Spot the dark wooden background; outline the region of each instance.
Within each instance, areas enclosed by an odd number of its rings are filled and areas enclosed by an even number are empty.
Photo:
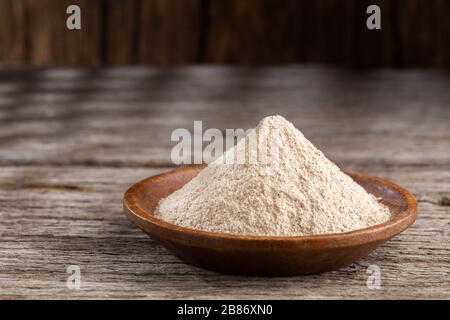
[[[138,64],[177,65],[200,63],[265,64],[303,63],[332,63],[355,66],[394,67],[450,67],[450,1],[442,0],[369,0],[212,0],[0,0],[0,63],[65,64],[95,65],[100,64]],[[65,28],[66,9],[69,4],[79,4],[82,12],[82,31],[70,31]],[[378,4],[382,11],[382,30],[368,31],[365,26],[366,9],[369,4]]]

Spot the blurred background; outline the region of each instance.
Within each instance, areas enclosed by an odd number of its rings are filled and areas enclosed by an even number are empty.
[[[340,0],[178,0],[0,0],[0,64],[67,65],[111,65],[134,64],[174,65],[205,64],[273,65],[297,63],[320,63],[359,67],[449,68],[450,64],[450,1],[440,0]],[[65,29],[66,9],[71,3],[81,6],[82,27],[81,31]],[[381,8],[382,30],[368,30],[365,26],[367,17],[366,8],[374,3]]]

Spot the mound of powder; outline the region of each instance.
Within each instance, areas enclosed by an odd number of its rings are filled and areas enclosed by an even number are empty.
[[[279,115],[264,118],[253,132],[260,141],[268,141],[264,146],[271,152],[277,151],[276,164],[272,171],[267,171],[268,162],[251,162],[250,154],[255,151],[255,144],[250,142],[251,133],[210,164],[188,183],[181,188],[160,201],[155,214],[167,222],[195,229],[236,234],[268,236],[296,236],[346,232],[385,222],[390,218],[390,212],[387,207],[379,203],[375,197],[367,192],[329,160],[289,122]],[[237,148],[244,147],[246,155],[244,164],[224,164],[224,157],[234,154]],[[257,144],[257,149],[262,147]]]

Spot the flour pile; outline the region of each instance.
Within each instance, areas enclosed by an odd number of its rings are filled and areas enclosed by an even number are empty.
[[[280,116],[265,117],[253,132],[260,140],[267,139],[267,150],[277,150],[276,169],[271,172],[266,172],[261,169],[267,169],[267,162],[262,164],[251,162],[249,156],[254,150],[255,146],[249,139],[249,135],[210,164],[187,184],[161,201],[156,210],[156,215],[168,222],[186,227],[210,231],[236,234],[268,236],[291,236],[339,233],[367,227],[387,221],[390,217],[389,209],[380,203],[329,160],[289,122]],[[224,158],[245,145],[246,158],[245,164],[224,164]]]

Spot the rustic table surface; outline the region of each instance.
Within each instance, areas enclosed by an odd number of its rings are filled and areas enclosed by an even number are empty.
[[[352,72],[315,66],[293,67],[251,69],[247,68],[194,67],[175,69],[128,67],[105,69],[53,69],[0,68],[0,298],[358,298],[450,298],[450,171],[450,74],[433,71],[382,71]],[[193,120],[203,120],[203,128],[253,128],[262,116],[280,114],[291,121],[330,158],[341,166],[394,180],[414,192],[419,202],[419,218],[413,226],[381,247],[368,257],[346,268],[318,275],[295,277],[261,278],[222,275],[186,265],[127,221],[122,212],[122,196],[126,188],[138,180],[170,169],[171,132],[176,128],[193,129]],[[78,265],[81,273],[81,288],[76,290],[66,287],[69,265]],[[381,289],[370,289],[366,286],[371,264],[380,267]]]

